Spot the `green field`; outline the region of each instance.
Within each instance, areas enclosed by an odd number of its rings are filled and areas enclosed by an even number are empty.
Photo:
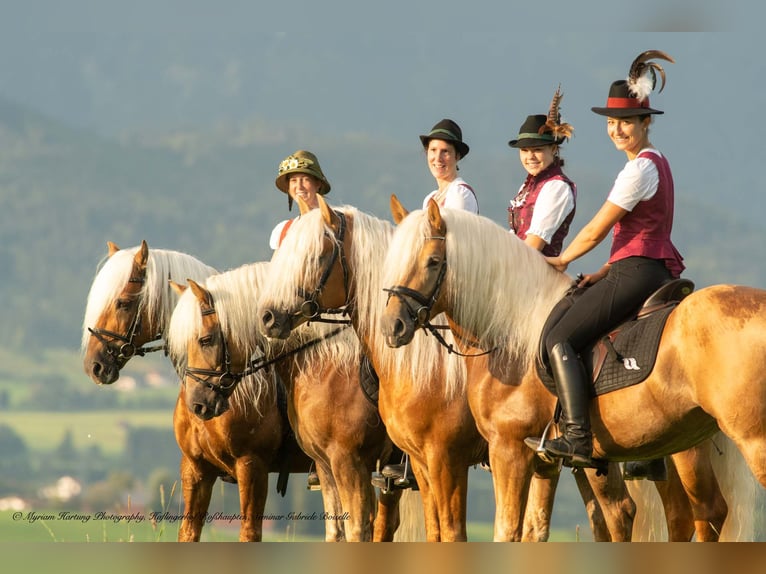
[[[110,411],[64,412],[32,412],[18,411],[4,412],[0,419],[3,423],[8,425],[24,439],[30,449],[37,451],[49,451],[56,447],[67,430],[71,431],[75,447],[81,449],[98,445],[106,455],[120,454],[125,444],[125,425],[147,427],[172,428],[172,413],[167,410],[139,411],[134,410],[116,410]]]

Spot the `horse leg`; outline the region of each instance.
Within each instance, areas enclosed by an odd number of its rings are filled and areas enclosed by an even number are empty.
[[[217,475],[214,468],[203,460],[193,460],[182,452],[180,470],[184,502],[184,512],[178,535],[178,542],[196,542],[200,540],[201,533],[209,506],[213,488]]]
[[[402,490],[393,490],[385,493],[380,491],[378,497],[377,511],[375,516],[373,528],[373,542],[389,542],[393,541],[395,533],[400,523],[399,504],[402,494]]]
[[[410,453],[410,463],[420,491],[423,504],[424,516],[426,535],[426,541],[431,542],[437,542],[441,541],[441,537],[439,517],[437,502],[434,496],[434,491],[432,487],[432,478],[426,465]]]
[[[316,462],[316,470],[320,479],[324,510],[326,514],[330,515],[330,519],[325,520],[325,542],[341,542],[346,540],[345,527],[341,519],[342,511],[342,506],[335,478],[328,464],[321,459]]]
[[[608,474],[604,476],[599,476],[594,468],[578,469],[574,474],[577,485],[587,509],[595,540],[600,541],[626,542],[632,539],[633,523],[636,511],[636,505],[628,492],[622,477],[618,463],[609,463]]]
[[[527,498],[522,535],[522,541],[532,541],[543,542],[549,540],[550,530],[550,523],[556,491],[560,476],[559,468],[555,465],[545,465],[545,468],[538,468],[532,478]]]
[[[573,475],[588,516],[591,529],[595,542],[607,542],[612,540],[603,512],[590,483],[584,472],[575,471]]]
[[[348,513],[348,519],[344,521],[347,541],[370,541],[372,537],[372,525],[375,495],[373,486],[370,481],[370,473],[365,464],[356,453],[339,452],[337,457],[332,457],[331,463],[341,503],[343,514]]]
[[[467,541],[466,524],[468,465],[458,458],[454,457],[449,450],[437,448],[428,453],[428,473],[431,483],[431,492],[438,518],[439,540],[448,542],[455,541]]]
[[[247,456],[236,459],[235,470],[240,496],[240,508],[242,519],[240,528],[239,541],[244,542],[252,541],[257,542],[262,541],[262,518],[266,504],[268,488],[268,468],[261,460],[253,456]]]
[[[522,541],[523,532],[527,534],[530,540],[535,540],[535,533],[540,527],[540,523],[545,523],[545,533],[539,540],[547,538],[547,525],[550,519],[550,510],[546,516],[545,503],[546,495],[550,492],[542,483],[534,493],[529,488],[534,469],[533,453],[517,440],[509,444],[494,444],[490,447],[489,454],[495,498],[494,541]],[[527,526],[525,519],[525,510],[529,523],[535,526]],[[534,499],[528,501],[528,496]]]
[[[695,522],[689,498],[671,458],[667,456],[665,460],[667,471],[667,481],[654,481],[653,484],[660,498],[664,510],[669,542],[687,542],[691,540],[695,530]]]
[[[721,532],[728,513],[728,506],[722,494],[710,461],[710,441],[705,441],[694,447],[672,455],[673,465],[675,469],[674,476],[680,478],[680,494],[676,494],[676,498],[687,497],[693,513],[694,527],[697,541],[718,541]],[[692,537],[688,535],[687,541]]]

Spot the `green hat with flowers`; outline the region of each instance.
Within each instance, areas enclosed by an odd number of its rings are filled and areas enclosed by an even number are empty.
[[[317,158],[313,153],[305,150],[299,150],[288,156],[279,164],[278,173],[275,184],[278,189],[287,194],[289,189],[288,178],[290,174],[299,173],[304,173],[312,176],[321,182],[318,192],[321,196],[330,192],[331,186],[329,182],[324,175]],[[288,195],[288,206],[292,207],[292,198]]]

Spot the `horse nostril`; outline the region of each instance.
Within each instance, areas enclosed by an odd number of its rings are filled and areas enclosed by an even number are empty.
[[[273,325],[275,320],[274,315],[271,311],[264,311],[261,318],[264,327],[269,328]]]
[[[393,334],[397,337],[401,337],[405,333],[406,329],[405,322],[398,318],[394,321]]]
[[[94,362],[92,366],[92,371],[93,375],[97,377],[101,374],[103,370],[103,366],[98,362]]]
[[[195,403],[192,408],[192,409],[194,413],[197,417],[204,418],[205,415],[207,410],[205,406],[203,404],[199,403]]]

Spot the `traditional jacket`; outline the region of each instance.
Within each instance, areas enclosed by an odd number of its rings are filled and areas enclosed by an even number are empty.
[[[641,201],[614,226],[610,263],[633,256],[642,256],[663,261],[673,277],[678,277],[685,268],[682,257],[671,241],[671,235],[674,211],[674,184],[669,164],[666,158],[650,151],[643,151],[638,157],[650,159],[658,169],[659,181],[657,192],[648,200]]]
[[[559,165],[553,164],[536,176],[528,175],[522,188],[509,207],[509,226],[520,239],[524,240],[528,231],[537,199],[545,183],[551,180],[562,180],[570,186],[574,197],[576,200],[576,186],[563,172]],[[562,250],[564,238],[568,235],[570,225],[575,215],[575,208],[567,216],[564,221],[555,232],[549,244],[544,247],[542,254],[546,256],[558,256]]]

